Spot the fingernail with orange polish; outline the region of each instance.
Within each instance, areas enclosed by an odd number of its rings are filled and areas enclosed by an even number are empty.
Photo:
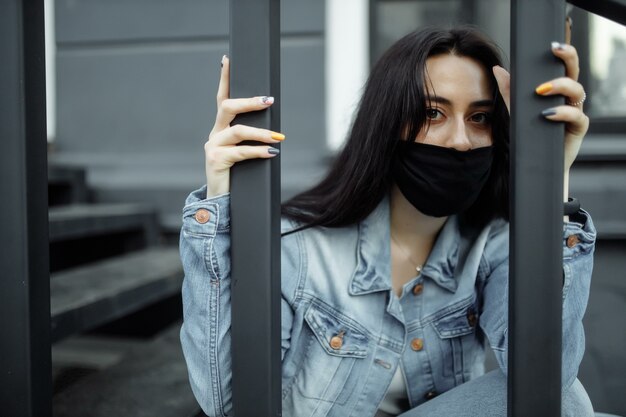
[[[274,100],[274,97],[270,96],[264,96],[260,98],[262,104],[268,105],[273,104]]]
[[[535,93],[542,95],[547,93],[551,91],[553,87],[552,83],[551,83],[547,82],[549,83],[544,83],[537,87],[535,91],[537,92]]]
[[[271,131],[271,135],[272,139],[282,141],[286,138],[285,135],[277,132]]]

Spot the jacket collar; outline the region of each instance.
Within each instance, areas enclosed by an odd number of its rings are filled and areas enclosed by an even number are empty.
[[[354,295],[359,295],[391,289],[390,240],[390,221],[389,198],[386,196],[369,216],[358,225],[358,246],[357,251],[358,263],[349,285],[349,294]],[[422,276],[429,278],[443,288],[451,292],[455,292],[458,284],[454,276],[454,271],[458,261],[459,245],[461,238],[457,216],[450,216],[440,232],[425,265],[422,269]]]

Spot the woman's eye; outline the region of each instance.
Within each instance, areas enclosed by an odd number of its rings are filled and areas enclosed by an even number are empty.
[[[471,120],[474,122],[482,124],[488,124],[490,121],[490,114],[486,113],[478,113],[471,116]]]
[[[442,115],[440,111],[436,109],[426,109],[426,114],[427,118],[433,120],[437,119],[440,115]]]

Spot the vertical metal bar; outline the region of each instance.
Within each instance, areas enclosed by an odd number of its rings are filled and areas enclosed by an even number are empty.
[[[369,65],[369,69],[372,69],[378,59],[380,54],[378,53],[380,48],[379,41],[380,37],[378,33],[380,29],[380,13],[378,13],[379,5],[379,0],[368,0],[369,18]],[[326,0],[331,1],[333,0]]]
[[[280,277],[280,167],[278,157],[267,160],[255,160],[239,163],[232,169],[231,188],[232,329],[233,408],[236,417],[255,416],[281,416]],[[236,119],[238,123],[280,131],[280,17],[279,0],[230,0],[230,35],[231,81],[230,92],[232,98],[270,95],[275,97],[275,102],[268,110],[242,115]]]
[[[511,43],[512,59],[511,189],[510,282],[508,380],[508,415],[516,417],[552,417],[560,415],[561,385],[562,256],[563,188],[563,125],[546,121],[541,115],[542,110],[562,103],[562,97],[539,97],[533,90],[543,82],[563,75],[563,64],[550,52],[550,41],[564,39],[565,0],[513,0],[511,13],[512,33]]]
[[[45,83],[44,14],[43,1],[30,1],[8,0],[0,3],[0,55],[2,62],[0,66],[0,269],[0,335],[0,414],[14,417],[51,416],[50,298],[49,289],[47,190],[47,148],[45,114]]]
[[[626,0],[598,0],[594,1],[582,0],[568,0],[568,2],[587,11],[604,17],[620,24],[626,25]]]

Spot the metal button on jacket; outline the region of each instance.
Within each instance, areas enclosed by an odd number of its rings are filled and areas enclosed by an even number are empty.
[[[200,209],[198,210],[197,210],[194,216],[195,220],[200,224],[204,224],[208,222],[210,218],[210,213],[208,210],[204,209]]]
[[[580,241],[577,235],[570,235],[567,239],[567,246],[570,248],[574,247],[574,246],[580,242]]]
[[[423,349],[423,339],[419,338],[416,338],[411,341],[411,346],[414,351],[419,351]]]
[[[434,391],[429,391],[425,396],[426,399],[429,400],[435,398],[437,395],[438,394]]]
[[[468,323],[471,327],[475,327],[477,323],[477,318],[475,313],[473,312],[469,312],[467,317],[468,321]]]
[[[333,336],[330,340],[330,347],[336,350],[341,348],[343,344],[343,335],[345,334],[345,330],[341,330],[337,335]]]
[[[418,295],[422,293],[423,291],[423,284],[419,283],[413,287],[413,293],[414,295]]]
[[[339,336],[335,336],[331,338],[330,343],[331,348],[336,349],[334,350],[341,348],[343,343],[342,338],[339,337]]]

